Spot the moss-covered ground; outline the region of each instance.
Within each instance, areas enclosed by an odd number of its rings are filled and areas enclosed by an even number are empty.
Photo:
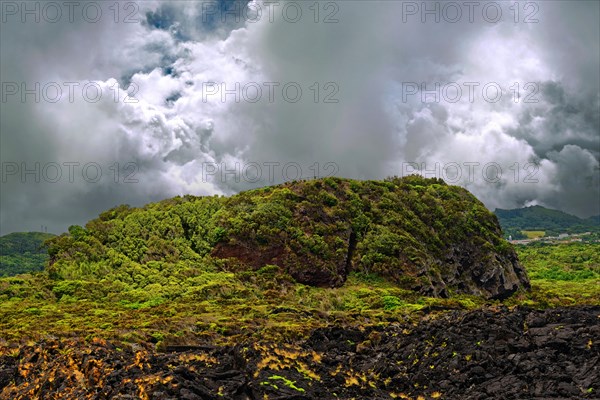
[[[484,307],[525,305],[538,308],[600,303],[600,243],[574,243],[538,246],[518,246],[517,251],[531,278],[532,290],[520,292],[503,301],[486,301],[476,296],[453,295],[448,299],[426,297],[400,287],[374,274],[351,273],[344,286],[337,288],[320,288],[298,284],[277,266],[267,266],[257,271],[222,272],[215,265],[202,270],[186,271],[150,271],[161,284],[146,285],[144,290],[118,282],[103,280],[50,279],[47,272],[0,279],[0,338],[9,342],[32,341],[56,337],[72,337],[116,339],[127,342],[153,342],[158,346],[210,343],[228,344],[254,340],[258,338],[290,343],[309,334],[314,328],[326,326],[347,326],[386,325],[397,321],[416,322],[424,315],[454,309],[473,309]]]

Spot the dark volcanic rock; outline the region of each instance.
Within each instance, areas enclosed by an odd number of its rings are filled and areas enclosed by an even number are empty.
[[[466,244],[459,247],[452,247],[446,260],[451,272],[441,276],[446,285],[459,288],[461,292],[482,295],[489,298],[503,299],[508,297],[520,288],[530,289],[530,284],[525,271],[514,252],[505,254],[496,254],[487,257],[481,253],[481,249],[471,247]]]
[[[574,307],[537,311],[521,308],[510,310],[504,308],[465,312],[453,312],[414,326],[393,324],[386,327],[364,327],[360,329],[322,328],[315,330],[307,340],[294,344],[260,342],[232,347],[205,346],[181,352],[156,353],[147,347],[117,349],[116,345],[102,340],[52,341],[13,348],[0,346],[0,398],[13,400],[26,399],[241,399],[388,399],[392,398],[495,399],[595,399],[600,391],[600,307]]]

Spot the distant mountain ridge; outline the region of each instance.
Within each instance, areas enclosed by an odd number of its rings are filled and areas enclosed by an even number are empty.
[[[595,216],[584,219],[578,217],[559,210],[550,209],[537,205],[528,207],[510,210],[498,209],[494,211],[505,234],[506,235],[519,236],[519,231],[545,231],[547,235],[557,235],[561,233],[580,233],[588,231],[600,232],[600,216]]]
[[[600,225],[600,215],[595,215],[597,216],[592,216],[586,219],[589,223],[596,225]]]

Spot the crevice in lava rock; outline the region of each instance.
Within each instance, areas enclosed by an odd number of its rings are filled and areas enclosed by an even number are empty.
[[[344,279],[346,278],[352,269],[352,259],[356,246],[357,239],[354,230],[351,230],[346,258]]]

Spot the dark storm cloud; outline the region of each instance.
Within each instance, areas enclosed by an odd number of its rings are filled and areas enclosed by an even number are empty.
[[[513,136],[525,139],[535,150],[539,158],[546,158],[548,153],[552,151],[559,151],[565,146],[571,144],[576,145],[583,149],[589,150],[598,160],[600,156],[600,113],[598,112],[600,105],[597,93],[580,93],[568,94],[560,82],[540,82],[540,98],[544,101],[525,111],[519,118],[519,128],[510,131]],[[539,126],[535,123],[538,119],[543,119]]]

